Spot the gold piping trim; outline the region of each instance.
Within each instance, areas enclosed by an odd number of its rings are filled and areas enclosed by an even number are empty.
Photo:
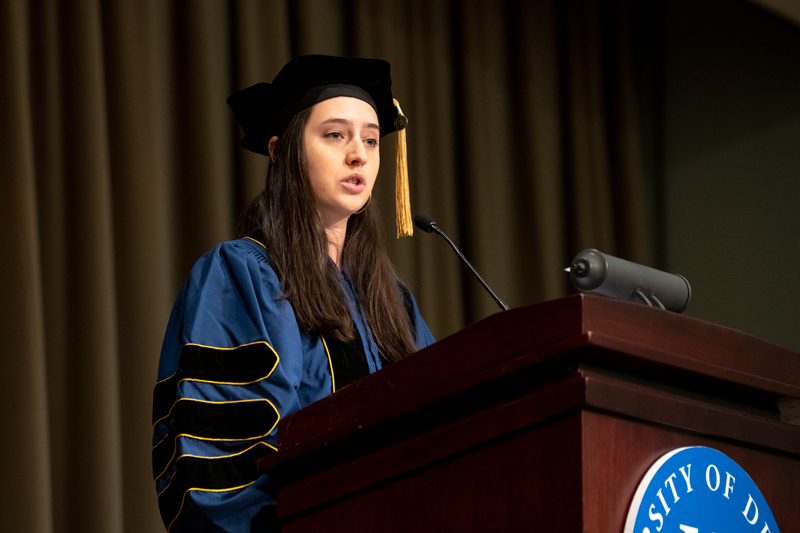
[[[178,382],[178,385],[184,381],[189,381],[199,383],[219,384],[223,385],[240,386],[252,384],[267,379],[271,375],[271,371],[267,376],[262,377],[257,380],[245,383],[234,383],[211,381],[205,380],[185,379]],[[189,400],[192,398],[180,398],[172,404],[168,413],[153,423],[152,427],[155,429],[158,423],[167,418],[168,418],[177,402],[183,400]],[[207,402],[210,403],[235,403],[233,402]]]
[[[208,346],[195,343],[187,343],[183,346],[189,345],[218,350],[234,350],[239,348],[256,344],[265,344],[272,351],[277,359],[267,375],[256,380],[244,383],[215,381],[186,378],[179,381],[176,385],[176,387],[184,381],[189,381],[201,383],[218,384],[222,385],[241,386],[252,384],[269,378],[276,368],[280,360],[280,357],[271,345],[265,341],[258,341],[245,344],[232,348],[228,348]],[[162,420],[168,417],[179,398],[172,404],[167,414],[156,421],[152,425],[154,430],[156,425]],[[158,382],[157,385],[162,382],[170,379],[176,375],[174,374],[169,377]],[[154,448],[159,445],[157,444]]]
[[[175,436],[175,440],[180,437],[190,437],[199,440],[211,442],[239,442],[257,439],[267,437],[275,427],[274,425],[267,434],[241,439],[206,438],[200,437],[186,433],[183,433]],[[175,454],[177,450],[174,450],[173,455],[167,463],[164,470],[153,480],[156,482],[164,475],[175,458]]]
[[[266,437],[274,430],[281,418],[281,416],[279,412],[272,402],[267,399],[247,400],[243,400],[228,402],[214,402],[185,398],[178,401],[196,401],[204,403],[222,404],[229,403],[238,403],[250,401],[267,401],[274,410],[277,416],[276,421],[266,434],[240,439],[211,438],[207,438],[185,433],[177,434],[174,439],[176,444],[173,451],[173,454],[166,464],[164,470],[153,479],[157,481],[167,470],[175,458],[175,454],[177,451],[177,439],[180,437],[190,437],[199,440],[211,442],[238,442],[256,439]],[[165,437],[154,446],[153,450],[161,444],[167,438]]]
[[[185,343],[183,346],[189,345],[212,349],[228,351],[237,349],[239,348],[256,344],[265,344],[275,355],[277,359],[276,363],[273,368],[267,376],[271,375],[280,359],[280,357],[271,345],[265,341],[257,341],[248,343],[231,348],[210,346],[194,343]],[[169,376],[157,382],[157,385],[174,377],[178,373],[176,372]],[[225,383],[223,382],[218,382],[208,381],[208,383]],[[203,381],[201,380],[191,380],[194,381]],[[254,382],[247,383],[245,384],[255,383]]]
[[[224,492],[242,489],[249,486],[253,484],[256,480],[247,484],[236,487],[227,488],[223,489],[207,489],[195,487],[187,489],[184,493],[182,497],[182,502],[178,512],[175,517],[170,523],[167,529],[168,533],[170,532],[172,526],[177,519],[181,513],[185,502],[185,496],[191,491],[214,492]]]
[[[180,401],[195,401],[203,403],[215,404],[238,403],[246,402],[265,401],[269,402],[275,410],[275,406],[268,399],[264,398],[248,399],[244,400],[224,401],[211,401],[192,398],[178,398],[172,405],[168,413],[156,421],[153,425],[153,429],[155,429],[156,425],[163,420],[169,417],[176,404]]]
[[[248,343],[234,347],[220,347],[198,344],[200,343],[187,343],[184,345],[190,345],[219,350],[227,350],[225,351],[234,350],[243,347],[262,343],[267,345],[273,352],[278,358],[278,355],[268,342],[264,341],[253,341],[255,342]]]
[[[189,454],[184,454],[178,457],[175,462],[179,461],[182,457],[191,457],[209,460],[231,458],[243,454],[261,444],[265,445],[277,452],[277,448],[265,442],[260,441],[241,451],[236,453],[222,456],[204,456]],[[157,498],[168,489],[175,477],[174,475],[169,483],[158,493]],[[235,490],[233,489],[204,489],[210,491],[231,490]]]
[[[250,402],[257,402],[264,401],[270,404],[280,419],[280,415],[277,409],[269,399],[263,398],[242,400],[226,401],[211,401],[192,398],[180,398],[173,404],[173,408],[178,401],[192,401],[201,403],[214,404],[218,405],[223,404],[243,403]],[[245,439],[215,439],[198,437],[187,434],[180,434],[183,435],[188,435],[201,440],[230,440],[235,441],[244,440],[248,440],[258,437],[253,437]],[[155,449],[164,439],[163,439],[152,448]],[[172,408],[170,411],[166,416],[170,415]]]
[[[170,436],[168,431],[167,434],[155,445],[154,445],[152,449],[154,450],[156,448],[165,440]]]
[[[323,336],[320,336],[322,340],[326,353],[328,359],[331,376],[332,386],[332,393],[334,393],[336,389],[335,386],[335,380],[331,357],[328,349],[327,344]]]
[[[253,240],[251,241],[255,242],[261,246],[266,249],[265,245],[260,242],[257,240],[253,238],[249,237],[243,237],[246,239]]]

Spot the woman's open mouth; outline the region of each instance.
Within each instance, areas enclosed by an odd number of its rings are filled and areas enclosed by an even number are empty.
[[[358,193],[364,190],[366,186],[366,181],[365,177],[361,174],[357,173],[353,173],[340,181],[341,184],[348,190],[354,193]]]

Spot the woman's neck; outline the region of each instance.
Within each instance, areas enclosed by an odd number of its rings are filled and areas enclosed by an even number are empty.
[[[341,268],[341,260],[342,252],[346,235],[347,219],[342,222],[331,226],[325,226],[328,242],[328,253],[330,257],[334,262],[338,268]]]

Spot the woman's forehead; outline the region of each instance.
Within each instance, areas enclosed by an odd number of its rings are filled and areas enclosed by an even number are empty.
[[[312,108],[312,112],[308,122],[319,122],[326,121],[330,119],[346,119],[361,122],[368,122],[377,125],[378,121],[377,114],[372,106],[363,100],[357,98],[345,96],[340,96],[321,101],[315,104]]]

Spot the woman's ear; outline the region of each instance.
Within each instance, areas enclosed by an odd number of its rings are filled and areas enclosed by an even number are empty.
[[[275,163],[275,160],[273,155],[274,151],[275,144],[276,144],[278,140],[278,136],[274,136],[269,140],[268,145],[268,149],[272,162]]]

